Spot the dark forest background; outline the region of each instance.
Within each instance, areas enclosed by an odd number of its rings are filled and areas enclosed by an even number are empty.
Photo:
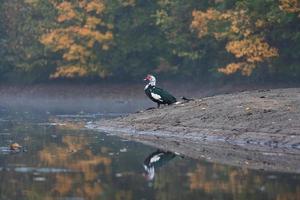
[[[11,83],[37,83],[61,80],[83,80],[90,81],[113,80],[139,80],[150,72],[166,79],[173,78],[207,82],[230,81],[295,82],[300,80],[300,4],[298,0],[185,0],[72,0],[68,1],[56,0],[0,0],[0,81]]]

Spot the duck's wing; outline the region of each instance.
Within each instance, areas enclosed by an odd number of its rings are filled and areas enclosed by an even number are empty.
[[[152,166],[156,167],[160,167],[162,166],[175,157],[176,157],[176,154],[173,153],[168,151],[158,150],[148,155],[144,162],[144,166],[148,166],[148,167]]]
[[[158,87],[153,87],[151,91],[151,96],[155,99],[162,102],[162,103],[171,104],[176,102],[177,101],[175,97],[166,91]]]

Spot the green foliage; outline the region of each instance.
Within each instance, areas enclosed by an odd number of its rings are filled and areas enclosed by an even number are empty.
[[[36,80],[47,80],[49,71],[51,71],[51,56],[45,52],[44,47],[39,41],[39,36],[42,31],[48,29],[46,28],[52,24],[48,20],[48,15],[53,14],[53,10],[49,9],[49,3],[45,0],[33,5],[22,1],[15,0],[5,1],[2,5],[1,19],[3,23],[2,30],[4,38],[2,39],[1,48],[4,52],[3,59],[1,63],[1,67],[6,69],[5,74],[4,75],[8,77],[21,77],[27,82],[32,82]]]
[[[82,39],[73,35],[71,38],[76,38],[76,43],[84,47],[85,51],[92,52],[93,59],[87,58],[85,60],[72,58],[72,66],[97,66],[95,69],[88,67],[83,74],[88,77],[94,77],[99,75],[99,69],[107,76],[118,78],[138,79],[148,73],[157,73],[168,76],[178,76],[191,79],[208,81],[223,78],[224,74],[218,72],[218,68],[234,62],[230,67],[242,67],[236,64],[245,64],[242,58],[236,56],[236,48],[233,44],[248,48],[248,52],[255,48],[255,44],[250,47],[244,44],[255,38],[261,41],[256,44],[267,44],[274,49],[273,56],[262,58],[260,62],[248,66],[247,70],[243,72],[254,79],[272,78],[286,80],[299,79],[300,75],[300,10],[298,0],[245,0],[241,1],[227,0],[204,1],[192,0],[101,0],[105,5],[105,9],[99,18],[105,23],[111,25],[112,38],[108,48],[104,51],[97,46],[90,46]],[[58,21],[62,13],[53,5],[53,1],[45,0],[27,0],[23,1],[13,0],[8,1],[0,0],[0,65],[0,80],[17,79],[22,79],[26,82],[47,81],[55,72],[57,77],[68,72],[60,70],[62,65],[68,64],[64,58],[67,51],[62,49],[58,50],[49,47],[49,43],[41,44],[41,38],[55,30],[70,27],[71,21]],[[232,21],[210,20],[207,25],[210,30],[204,37],[199,38],[198,31],[205,28],[201,27],[197,30],[191,27],[194,18],[193,11],[201,11],[205,13],[209,9],[214,9],[221,14],[244,10],[246,14],[247,23],[237,27],[252,30],[249,36],[229,30]],[[104,32],[103,26],[98,26],[92,31],[97,32]],[[79,15],[80,20],[85,20],[86,12]],[[223,33],[222,37],[216,39],[214,33]],[[242,77],[238,73],[228,77]],[[275,49],[279,51],[276,58]],[[85,0],[89,2],[100,0]],[[87,13],[95,16],[95,13]],[[233,40],[237,43],[229,43]],[[69,67],[69,73],[73,72]]]
[[[107,18],[109,19],[110,23],[114,25],[113,34],[114,32],[114,47],[109,50],[104,58],[106,62],[106,64],[110,66],[113,76],[120,77],[124,76],[131,77],[141,76],[150,72],[158,65],[159,59],[164,50],[166,44],[165,39],[159,29],[155,24],[155,19],[151,16],[155,13],[157,5],[156,5],[155,1],[149,0],[138,0],[132,5],[124,5],[118,0],[111,1],[107,1]]]
[[[4,6],[3,7],[4,0],[0,0],[0,59],[0,77],[2,77],[4,73],[8,70],[6,64],[5,59],[4,59],[6,54],[4,46],[6,37],[5,29],[4,28],[5,24],[3,12]]]

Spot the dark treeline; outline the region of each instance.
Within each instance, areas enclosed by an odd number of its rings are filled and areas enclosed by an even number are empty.
[[[0,0],[0,80],[14,82],[44,82],[49,80],[66,79],[87,79],[91,80],[112,79],[139,79],[147,73],[152,73],[167,77],[187,78],[193,80],[213,81],[220,80],[279,80],[284,81],[299,80],[300,76],[300,4],[298,0],[207,0],[203,1],[195,0],[75,0],[68,1],[55,0]]]

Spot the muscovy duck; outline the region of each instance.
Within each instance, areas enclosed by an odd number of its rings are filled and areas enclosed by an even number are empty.
[[[147,75],[144,80],[150,82],[145,86],[144,90],[147,96],[153,101],[157,103],[157,107],[159,108],[161,104],[167,104],[169,105],[177,102],[176,98],[170,94],[166,91],[158,87],[156,87],[156,78],[152,75]]]
[[[158,148],[158,150],[150,154],[144,161],[144,165],[143,165],[146,172],[145,177],[149,180],[153,180],[154,178],[155,172],[155,168],[161,167],[174,158],[174,157],[178,154],[167,151],[159,150]]]

